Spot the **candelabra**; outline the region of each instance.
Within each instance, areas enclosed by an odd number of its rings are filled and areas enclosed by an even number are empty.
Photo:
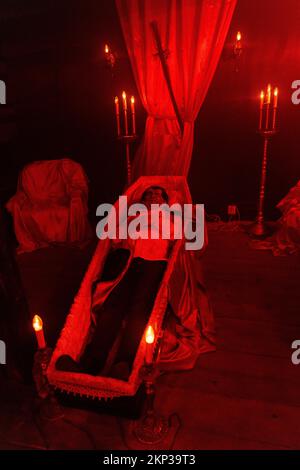
[[[140,375],[145,386],[146,396],[145,408],[142,418],[137,423],[134,429],[134,433],[138,441],[143,444],[152,445],[159,443],[166,437],[170,429],[169,419],[162,416],[156,412],[154,407],[155,395],[155,390],[156,364],[160,354],[162,339],[162,332],[158,338],[156,348],[153,348],[154,344],[155,334],[154,330],[150,324],[145,333],[146,348],[145,355],[145,363],[141,370]]]
[[[159,443],[165,438],[169,431],[170,427],[168,418],[162,416],[156,412],[154,407],[155,395],[155,368],[153,363],[144,366],[141,371],[141,375],[145,384],[146,396],[145,410],[141,419],[137,423],[134,430],[134,433],[139,442],[143,444],[152,445]]]
[[[54,420],[62,418],[65,415],[61,407],[56,398],[54,390],[48,381],[46,373],[53,351],[51,348],[47,347],[44,349],[40,349],[36,352],[34,356],[34,360],[32,372],[35,385],[39,401],[37,410],[41,418],[48,420]]]
[[[267,162],[268,150],[268,146],[270,138],[275,135],[276,131],[275,130],[265,131],[258,131],[263,138],[263,155],[261,171],[260,184],[258,207],[257,215],[255,223],[250,227],[250,231],[252,235],[258,237],[262,237],[266,236],[269,232],[268,228],[265,222],[264,213],[265,187],[266,188]]]
[[[269,232],[268,228],[265,222],[264,213],[264,206],[266,183],[267,168],[268,148],[269,141],[276,133],[276,119],[278,100],[278,88],[274,89],[273,99],[272,116],[272,122],[270,119],[271,91],[271,85],[268,85],[266,95],[263,90],[260,95],[260,100],[259,133],[263,138],[263,155],[261,171],[259,196],[257,216],[254,224],[250,228],[250,234],[256,237],[265,237]]]
[[[121,131],[120,109],[119,104],[119,99],[116,95],[115,100],[115,107],[117,127],[117,135],[118,139],[125,144],[126,161],[127,173],[127,186],[129,186],[132,182],[131,157],[130,156],[130,145],[137,139],[136,130],[135,107],[135,99],[133,95],[130,100],[131,106],[131,132],[129,132],[128,112],[127,101],[127,96],[124,90],[122,94],[123,114],[123,126],[124,132]]]
[[[33,319],[33,327],[35,331],[38,344],[38,350],[35,352],[32,372],[37,394],[40,400],[39,407],[39,415],[45,419],[51,420],[63,417],[63,412],[55,396],[54,390],[49,384],[46,373],[53,352],[52,348],[50,348],[46,345],[43,329],[43,323],[41,318],[36,314]]]

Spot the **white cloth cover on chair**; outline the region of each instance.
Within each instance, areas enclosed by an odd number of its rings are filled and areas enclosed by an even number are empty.
[[[13,217],[15,233],[19,244],[18,252],[32,251],[55,242],[82,242],[91,236],[91,229],[87,218],[88,182],[87,177],[81,165],[68,158],[58,160],[42,161],[34,162],[24,167],[19,176],[17,191],[7,204],[7,208]]]
[[[275,241],[275,246],[272,252],[276,255],[299,253],[300,251],[300,179],[297,183],[282,200],[278,203],[277,208],[281,210],[282,216],[278,222],[279,227],[277,232],[274,237]]]

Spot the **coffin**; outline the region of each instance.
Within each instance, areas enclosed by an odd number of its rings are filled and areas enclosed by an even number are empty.
[[[184,250],[184,240],[177,240],[173,246],[166,270],[155,300],[149,322],[155,330],[154,352],[163,333],[161,353],[159,361],[161,367],[169,370],[188,369],[193,367],[199,353],[215,350],[213,318],[205,290],[197,268],[199,264],[199,253]],[[110,398],[134,395],[141,384],[140,370],[144,363],[146,345],[144,335],[141,339],[128,381],[102,376],[92,376],[87,374],[59,371],[54,366],[59,356],[66,354],[77,360],[82,353],[87,341],[91,318],[92,286],[101,273],[111,242],[107,240],[99,240],[97,248],[84,277],[80,288],[69,313],[47,369],[48,380],[53,386],[63,391],[95,398]],[[191,197],[187,183],[184,177],[141,177],[124,193],[128,198],[128,205],[140,201],[141,195],[148,186],[157,185],[164,187],[169,195],[169,205],[174,202],[191,203]],[[171,309],[173,314],[168,319],[166,330],[162,330],[163,321],[168,305]],[[117,213],[119,209],[117,201],[115,206]],[[108,290],[114,287],[114,280]]]

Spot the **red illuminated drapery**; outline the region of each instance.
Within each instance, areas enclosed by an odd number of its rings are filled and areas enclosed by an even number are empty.
[[[236,0],[116,0],[117,6],[126,43],[141,100],[148,114],[144,139],[136,155],[133,170],[135,178],[141,175],[187,175],[189,169],[193,146],[194,122],[205,97],[216,68],[224,43],[236,2]],[[157,25],[163,48],[166,52],[167,61],[172,87],[184,126],[183,136],[177,121],[163,73],[150,23],[154,21]]]

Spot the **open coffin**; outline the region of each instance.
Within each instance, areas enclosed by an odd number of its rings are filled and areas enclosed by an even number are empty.
[[[189,369],[193,367],[199,353],[214,350],[214,331],[213,318],[201,277],[200,266],[200,252],[188,251],[184,249],[184,240],[177,240],[173,246],[166,270],[155,300],[149,322],[155,329],[155,335],[154,352],[162,332],[162,324],[167,307],[171,310],[172,314],[168,316],[167,326],[164,334],[160,357],[160,367],[167,370]],[[144,362],[146,343],[142,336],[128,381],[102,376],[94,376],[81,373],[65,372],[56,370],[55,365],[57,358],[62,355],[67,354],[77,360],[84,350],[88,337],[91,319],[92,289],[93,283],[100,275],[107,255],[110,249],[111,240],[100,240],[70,311],[51,359],[47,372],[48,379],[51,384],[61,390],[95,398],[109,398],[134,395],[141,383],[140,370]],[[180,176],[176,177],[151,176],[139,178],[125,193],[128,205],[139,202],[143,193],[149,186],[158,185],[165,188],[169,197],[169,206],[176,202],[182,204],[192,202],[186,179]],[[100,301],[104,301],[108,294],[120,280],[121,274],[117,279],[104,285]],[[115,205],[116,212],[122,218],[127,216],[117,201]]]

